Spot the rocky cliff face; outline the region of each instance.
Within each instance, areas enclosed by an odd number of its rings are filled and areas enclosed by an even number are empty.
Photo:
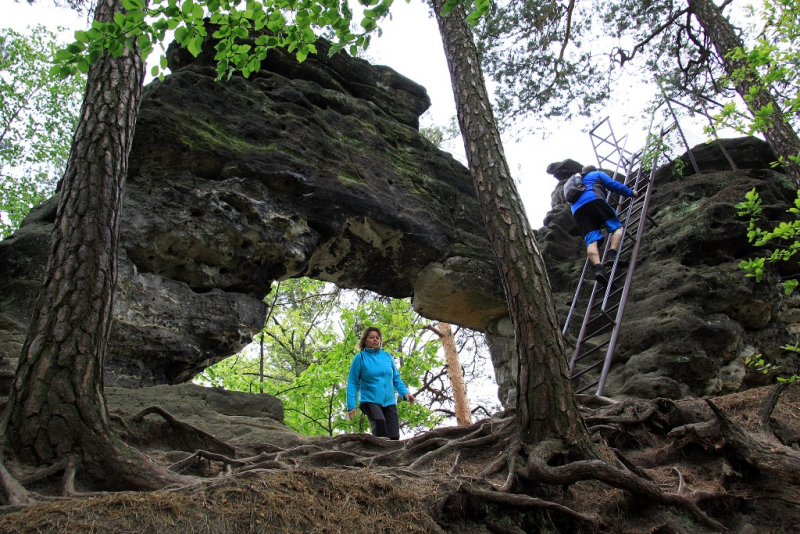
[[[672,163],[656,172],[649,214],[653,220],[647,224],[639,255],[606,394],[649,398],[728,393],[767,382],[767,377],[744,365],[745,357],[760,353],[790,372],[798,370],[798,357],[780,347],[796,342],[800,324],[800,301],[797,295],[786,297],[777,285],[777,271],[760,285],[745,277],[738,264],[745,256],[765,254],[746,243],[747,221],[737,215],[735,204],[742,201],[746,192],[755,187],[763,199],[763,228],[785,219],[796,193],[783,175],[769,168],[774,158],[766,144],[751,137],[722,141],[738,168],[733,170],[717,144],[695,146],[692,151],[701,172],[695,174],[685,154],[680,165]],[[580,164],[568,161],[551,165],[548,171],[560,180],[553,196],[553,207],[537,234],[545,259],[560,316],[565,319],[586,254],[561,190],[564,181]],[[575,345],[572,331],[566,337],[568,349]],[[786,275],[797,265],[786,265]],[[675,170],[684,167],[682,176]]]
[[[418,117],[430,104],[423,88],[389,69],[341,54],[329,59],[323,46],[320,55],[301,64],[276,51],[251,79],[235,77],[224,83],[214,82],[215,70],[205,55],[191,61],[179,52],[171,52],[172,75],[147,87],[138,123],[125,194],[119,278],[105,379],[108,386],[137,387],[184,382],[205,366],[237,352],[264,323],[263,300],[273,280],[309,276],[394,297],[412,296],[420,314],[487,332],[502,400],[513,405],[516,366],[511,325],[467,169],[419,136]],[[651,213],[654,223],[647,230],[607,393],[650,397],[727,393],[765,380],[743,366],[743,357],[760,351],[789,370],[796,360],[781,349],[800,331],[800,299],[783,297],[773,283],[757,285],[744,278],[737,261],[755,251],[745,241],[745,224],[732,207],[754,186],[766,201],[765,219],[780,219],[794,194],[781,175],[768,169],[773,158],[763,143],[748,139],[725,142],[740,170],[733,171],[714,145],[694,149],[702,172],[679,177],[666,167],[656,177]],[[19,232],[0,244],[0,376],[8,387],[38,289],[57,201],[55,197],[32,212]],[[553,207],[538,235],[559,312],[565,316],[585,255],[559,184],[553,192]],[[570,160],[552,165],[549,171],[562,181],[581,164]]]
[[[300,64],[279,51],[271,52],[261,71],[248,79],[236,76],[224,83],[214,81],[215,71],[203,54],[190,64],[178,51],[171,54],[172,75],[148,85],[139,117],[126,187],[121,235],[120,272],[106,372],[106,385],[132,387],[183,382],[207,365],[237,352],[263,325],[266,309],[262,301],[274,280],[305,276],[336,282],[339,286],[366,288],[393,297],[414,296],[417,308],[426,315],[479,329],[506,312],[496,270],[480,220],[468,171],[448,154],[437,149],[418,133],[418,118],[430,104],[424,88],[388,69],[340,54],[329,59],[323,45],[318,56]],[[57,197],[32,212],[22,229],[0,245],[0,359],[13,359],[19,352],[44,266]]]

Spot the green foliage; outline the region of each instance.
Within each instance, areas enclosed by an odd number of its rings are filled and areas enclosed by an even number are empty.
[[[749,242],[759,247],[768,246],[775,248],[769,257],[761,257],[741,261],[739,267],[747,271],[746,277],[755,278],[756,282],[761,282],[764,276],[766,265],[781,261],[788,261],[797,251],[800,246],[800,219],[797,218],[788,223],[782,222],[771,231],[765,231],[758,228],[757,223],[762,210],[760,197],[754,188],[745,195],[745,201],[735,205],[740,210],[737,215],[749,217],[747,237]],[[779,372],[780,368],[771,363],[766,362],[761,354],[757,354],[746,359],[745,363],[765,374]],[[791,294],[798,285],[798,281],[795,277],[782,281],[786,296]],[[796,216],[800,215],[800,191],[799,189],[793,207],[786,210]],[[788,377],[777,376],[778,382],[794,382],[799,378],[796,374]],[[800,344],[781,346],[785,350],[800,354]]]
[[[460,128],[457,123],[457,119],[455,116],[450,119],[449,125],[444,126],[433,124],[429,126],[422,126],[420,129],[420,134],[436,146],[442,148],[443,144],[456,138],[461,136]]]
[[[675,147],[670,144],[668,136],[657,135],[652,133],[648,133],[646,144],[646,150],[642,157],[642,168],[651,170],[654,166],[658,166],[658,161],[661,156],[668,155],[674,151]],[[681,158],[676,158],[672,160],[673,172],[676,176],[684,176],[688,164]]]
[[[741,95],[751,113],[741,112],[734,103],[727,103],[715,118],[717,126],[731,127],[747,135],[770,128],[776,121],[784,121],[797,126],[797,119],[800,114],[800,75],[797,66],[800,62],[800,6],[795,0],[764,0],[759,7],[750,6],[747,11],[757,36],[747,48],[738,48],[732,52],[731,58],[743,65],[728,78],[733,84],[745,79],[754,84],[749,94]],[[755,98],[758,89],[767,90],[773,93],[782,110],[780,115],[772,104],[756,107]],[[788,160],[799,161],[800,155],[789,155]],[[788,163],[780,159],[775,165]]]
[[[426,322],[411,309],[409,299],[383,299],[364,292],[345,292],[328,283],[307,279],[293,279],[273,285],[273,293],[266,298],[271,308],[264,330],[257,336],[253,344],[240,354],[211,366],[194,379],[198,382],[240,391],[269,393],[278,397],[284,402],[286,424],[299,432],[309,435],[332,435],[342,432],[368,430],[369,426],[363,415],[351,422],[346,415],[346,387],[349,368],[357,351],[355,347],[364,328],[375,325],[382,329],[384,336],[384,348],[394,356],[402,378],[412,392],[421,388],[423,377],[433,368],[443,365],[437,356],[439,340],[430,340],[423,329]],[[413,406],[400,401],[398,408],[402,424],[407,428],[433,428],[441,418],[421,403]]]
[[[781,367],[767,362],[766,361],[761,353],[745,358],[745,364],[754,368],[763,374],[780,373]],[[785,383],[793,383],[800,380],[800,375],[782,376],[779,375],[775,377],[778,382]],[[796,345],[786,345],[781,347],[782,349],[796,353],[800,353],[800,346]]]
[[[55,34],[40,25],[23,34],[9,29],[0,29],[0,173],[2,177],[0,188],[0,210],[6,217],[0,217],[0,236],[7,237],[17,228],[30,209],[50,196],[66,164],[85,82],[82,76],[67,80],[59,80],[48,74],[49,67],[60,44]]]
[[[237,70],[246,77],[259,70],[269,50],[278,47],[285,48],[301,62],[317,51],[315,44],[318,33],[326,32],[336,39],[329,53],[334,54],[346,48],[354,55],[361,49],[368,49],[372,31],[379,31],[377,23],[388,14],[393,0],[361,0],[366,8],[357,33],[351,30],[352,13],[346,0],[153,0],[148,4],[143,0],[122,0],[126,11],[115,13],[113,21],[103,23],[95,21],[88,30],[75,32],[75,42],[58,52],[56,59],[60,62],[50,71],[62,77],[85,71],[105,52],[117,58],[135,42],[145,58],[158,46],[163,50],[169,31],[173,31],[174,39],[195,57],[199,55],[208,36],[207,21],[215,28],[212,35],[216,42],[213,53],[216,61],[218,78],[230,77]],[[152,70],[152,75],[162,77],[168,61],[163,56]]]
[[[597,8],[605,4],[592,2],[570,4],[553,0],[534,2],[511,0],[494,4],[480,23],[475,26],[477,46],[481,55],[483,69],[496,83],[495,112],[503,125],[511,125],[532,115],[538,120],[525,122],[538,130],[546,125],[541,119],[556,118],[569,122],[577,115],[590,116],[603,107],[611,94],[609,63],[597,50],[598,36],[607,30],[598,26]]]
[[[796,218],[800,212],[800,191],[799,191],[793,207],[786,211],[796,216],[791,222],[782,222],[771,230],[763,230],[757,226],[762,209],[760,197],[754,188],[746,194],[745,201],[735,205],[740,210],[737,215],[749,217],[749,221],[747,235],[748,241],[758,247],[770,246],[773,250],[769,257],[760,257],[747,259],[740,262],[740,267],[747,271],[746,277],[754,277],[757,282],[761,282],[764,276],[766,265],[781,261],[787,261],[794,256],[800,247],[800,242],[797,237],[800,233],[800,218]],[[799,283],[794,277],[783,281],[784,290],[787,295],[792,293]]]

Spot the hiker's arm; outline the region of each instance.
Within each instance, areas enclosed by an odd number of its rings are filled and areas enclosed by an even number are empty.
[[[631,197],[635,196],[634,191],[629,188],[622,183],[615,180],[610,177],[604,173],[599,173],[599,178],[604,187],[609,190],[616,193],[627,197]]]
[[[359,385],[359,379],[361,371],[361,359],[357,354],[352,361],[348,377],[346,400],[346,404],[349,417],[352,419],[355,414],[357,393]]]

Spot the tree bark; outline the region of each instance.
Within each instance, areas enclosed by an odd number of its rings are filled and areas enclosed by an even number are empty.
[[[447,323],[439,322],[437,332],[441,340],[445,356],[447,367],[447,371],[453,392],[456,419],[459,426],[467,426],[471,424],[471,415],[462,368],[457,350],[451,325]]]
[[[745,59],[732,59],[729,54],[737,48],[744,49],[744,45],[730,21],[724,17],[712,0],[689,0],[689,6],[713,44],[728,76],[734,81],[735,88],[742,98],[753,116],[761,109],[771,105],[774,111],[770,119],[761,131],[775,155],[784,159],[788,165],[784,168],[794,186],[800,188],[800,163],[789,160],[789,156],[800,157],[800,139],[789,123],[780,105],[766,87],[760,76]]]
[[[568,374],[566,355],[544,263],[508,166],[484,81],[479,58],[463,8],[459,6],[446,16],[440,15],[444,0],[434,0],[434,8],[443,42],[455,98],[458,118],[484,224],[495,254],[515,331],[516,347],[519,357],[517,411],[518,431],[525,443],[536,443],[549,439],[557,439],[579,455],[594,456],[595,451],[579,413]]]
[[[132,46],[116,59],[106,52],[89,70],[84,99],[69,158],[60,188],[61,192],[44,279],[21,354],[16,378],[11,391],[3,431],[6,443],[18,460],[35,465],[51,464],[64,457],[76,458],[83,462],[84,473],[108,486],[122,486],[137,489],[154,489],[184,478],[165,473],[141,453],[125,445],[111,429],[103,389],[103,368],[112,317],[113,298],[117,276],[118,234],[127,167],[142,91],[144,67],[138,46]],[[112,22],[114,13],[123,9],[121,0],[99,0],[95,10],[95,21]]]

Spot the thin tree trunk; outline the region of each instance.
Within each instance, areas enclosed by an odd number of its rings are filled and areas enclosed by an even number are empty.
[[[689,6],[706,33],[713,43],[727,73],[734,81],[736,89],[745,102],[753,117],[761,109],[771,106],[774,111],[768,123],[761,130],[775,155],[784,159],[787,163],[786,172],[793,184],[800,189],[800,164],[788,160],[789,156],[800,157],[800,139],[787,121],[780,105],[769,91],[760,76],[745,59],[732,59],[729,54],[737,48],[744,49],[744,44],[727,18],[725,18],[712,0],[689,0]]]
[[[543,260],[509,170],[485,85],[478,55],[462,6],[457,7],[447,16],[440,16],[444,0],[434,0],[434,7],[447,60],[468,161],[482,216],[497,262],[515,330],[516,347],[519,357],[517,411],[518,430],[525,443],[537,443],[555,438],[579,454],[593,456],[595,451],[579,413],[569,378],[563,342]]]
[[[157,488],[184,478],[161,470],[145,456],[121,442],[110,427],[103,389],[103,368],[112,317],[113,298],[117,276],[118,237],[124,184],[137,115],[141,98],[144,67],[139,48],[134,46],[117,59],[106,53],[89,71],[85,95],[62,185],[43,283],[24,343],[3,429],[6,443],[20,461],[37,465],[50,464],[69,455],[83,462],[85,474],[111,487],[120,485],[138,489]],[[114,12],[123,10],[121,0],[99,0],[95,12],[95,21],[112,21]]]
[[[436,332],[440,338],[444,350],[447,368],[447,372],[453,391],[456,418],[458,426],[467,426],[471,424],[471,415],[464,377],[452,330],[451,325],[447,323],[439,322]]]

